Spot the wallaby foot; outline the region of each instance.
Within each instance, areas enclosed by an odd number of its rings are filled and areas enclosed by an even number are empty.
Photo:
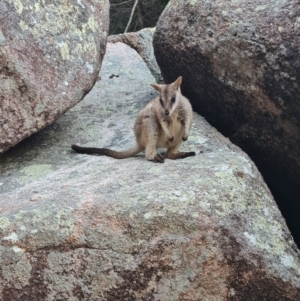
[[[168,153],[166,154],[166,158],[171,159],[173,160],[186,158],[191,156],[195,156],[197,154],[194,152],[178,152],[176,153]]]
[[[158,154],[153,155],[155,156],[151,156],[145,157],[148,159],[146,160],[153,161],[155,163],[164,163],[164,157],[160,154],[156,153]]]
[[[157,153],[155,156],[153,161],[156,163],[164,163],[164,157],[160,154]]]

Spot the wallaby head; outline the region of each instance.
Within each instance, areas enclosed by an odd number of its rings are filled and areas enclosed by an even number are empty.
[[[159,100],[162,108],[163,114],[167,116],[171,115],[174,110],[177,106],[180,99],[181,94],[180,90],[180,86],[182,82],[182,76],[178,77],[176,81],[168,85],[165,85],[151,84],[152,87],[159,92]]]

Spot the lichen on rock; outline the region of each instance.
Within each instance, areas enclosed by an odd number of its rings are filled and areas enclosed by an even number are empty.
[[[4,1],[0,5],[0,128],[0,153],[2,153],[22,140],[52,123],[67,110],[81,100],[92,87],[97,77],[105,51],[108,25],[109,0],[89,1],[83,0],[79,2],[57,0],[49,2],[42,0],[37,1],[25,0]]]

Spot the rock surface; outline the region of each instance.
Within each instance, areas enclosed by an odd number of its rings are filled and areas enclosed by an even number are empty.
[[[198,112],[250,155],[259,167],[285,213],[290,220],[289,226],[294,229],[294,234],[300,244],[300,221],[299,217],[300,205],[300,41],[300,8],[299,1],[263,1],[259,0],[241,1],[231,1],[173,0],[160,17],[154,37],[154,47],[157,60],[166,82],[171,82],[180,74],[186,79],[183,86],[183,92],[191,99],[194,109]]]
[[[204,118],[196,114],[190,136],[181,149],[197,151],[196,157],[156,164],[146,161],[142,155],[120,161],[107,157],[79,155],[70,150],[71,143],[95,146],[106,146],[121,149],[131,146],[133,138],[132,128],[135,114],[156,94],[148,85],[155,80],[140,56],[126,45],[109,43],[101,71],[101,79],[83,101],[70,110],[51,126],[27,139],[1,156],[0,187],[0,299],[7,301],[28,300],[106,300],[110,301],[149,300],[171,301],[182,300],[281,300],[297,301],[300,297],[300,274],[299,253],[268,189],[255,166],[241,150],[233,145],[206,122]]]
[[[127,45],[136,50],[143,59],[147,65],[155,79],[157,83],[164,83],[161,73],[160,69],[156,61],[154,54],[154,50],[152,45],[155,28],[145,28],[137,32],[132,32],[124,34],[112,35],[108,37],[108,42],[114,43],[119,42],[125,43]]]
[[[0,4],[0,154],[35,132],[52,123],[68,109],[80,101],[92,87],[97,77],[105,51],[108,28],[109,0],[83,0],[79,1],[61,0],[48,1],[2,0]]]

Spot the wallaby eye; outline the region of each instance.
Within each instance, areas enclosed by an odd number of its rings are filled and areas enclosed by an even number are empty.
[[[172,103],[175,103],[176,99],[175,97],[172,97],[171,100]]]
[[[161,106],[163,106],[163,101],[164,100],[160,99],[159,98]]]

